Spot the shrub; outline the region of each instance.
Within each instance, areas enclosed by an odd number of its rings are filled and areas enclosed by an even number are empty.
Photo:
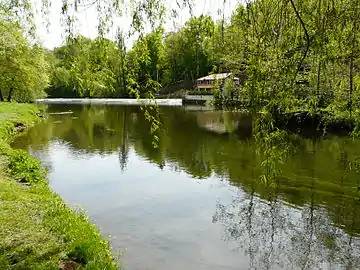
[[[30,156],[26,151],[20,150],[12,150],[9,154],[9,170],[11,174],[22,182],[29,183],[37,183],[45,181],[46,171],[41,165],[40,161]]]

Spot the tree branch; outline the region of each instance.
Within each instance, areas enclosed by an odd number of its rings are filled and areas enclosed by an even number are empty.
[[[302,58],[294,75],[293,82],[292,82],[293,84],[295,80],[299,71],[300,71],[302,65],[307,56],[310,46],[310,39],[306,26],[297,9],[295,5],[293,0],[290,0],[292,6],[297,17],[298,18],[305,33],[307,43],[305,51]]]

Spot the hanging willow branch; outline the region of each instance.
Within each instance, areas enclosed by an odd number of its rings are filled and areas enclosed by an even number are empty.
[[[292,83],[294,83],[295,79],[296,79],[297,75],[301,68],[305,59],[306,59],[310,46],[310,39],[306,26],[297,9],[295,5],[293,0],[290,0],[292,6],[297,17],[298,18],[305,33],[306,40],[307,42],[305,51],[302,58],[299,63],[298,67],[294,75],[294,77]]]

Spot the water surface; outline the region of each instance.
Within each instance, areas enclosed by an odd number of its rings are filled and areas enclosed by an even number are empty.
[[[113,248],[120,250],[128,249],[122,259],[125,269],[355,269],[360,268],[360,207],[359,195],[360,177],[352,165],[360,155],[360,142],[341,137],[332,136],[321,140],[295,137],[284,145],[291,147],[292,151],[283,164],[278,166],[278,175],[275,180],[267,183],[261,180],[263,159],[251,135],[251,117],[240,113],[199,110],[195,108],[160,108],[162,127],[156,135],[160,138],[158,149],[153,147],[154,137],[150,133],[150,125],[140,108],[135,106],[69,105],[49,105],[49,113],[72,112],[71,114],[53,114],[14,142],[14,146],[26,149],[33,155],[41,159],[44,165],[49,168],[50,186],[72,206],[80,206],[86,209],[93,221],[100,226],[104,235],[111,235]]]

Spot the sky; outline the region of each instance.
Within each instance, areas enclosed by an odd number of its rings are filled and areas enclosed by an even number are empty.
[[[62,0],[56,0],[50,1],[51,3],[49,18],[50,25],[47,27],[44,19],[41,15],[41,0],[33,0],[35,16],[35,20],[37,27],[37,33],[40,40],[45,48],[51,49],[62,45],[65,36],[64,31],[64,27],[61,23],[61,14]],[[231,14],[235,9],[237,4],[242,2],[242,0],[193,0],[193,15],[198,16],[202,14],[208,14],[216,21],[223,16],[219,14],[219,10],[224,10],[225,17],[229,18]],[[77,16],[77,32],[87,37],[94,38],[97,36],[97,14],[95,6],[89,8],[80,10]],[[178,12],[179,16],[175,18],[168,15],[164,25],[165,31],[174,31],[183,25],[190,17],[190,10],[187,8],[181,10],[177,5],[176,0],[165,0],[165,7],[170,9],[173,8]],[[124,14],[121,18],[117,18],[112,28],[107,36],[110,40],[115,38],[116,30],[118,26],[126,33],[130,30],[131,21],[128,15]],[[136,38],[135,36],[128,39],[125,43],[129,48]]]

